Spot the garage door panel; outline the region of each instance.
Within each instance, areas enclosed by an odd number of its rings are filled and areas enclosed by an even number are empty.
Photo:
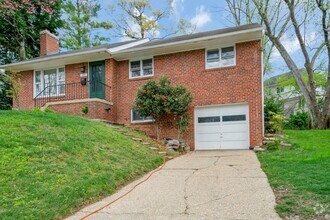
[[[197,142],[197,146],[201,146],[201,147],[197,149],[208,150],[219,150],[220,148],[220,142]]]
[[[217,142],[215,141],[219,142],[221,141],[220,137],[220,133],[215,133],[213,134],[207,134],[199,135],[198,138],[199,136],[198,141],[201,142]]]
[[[223,141],[222,144],[221,149],[249,149],[249,147],[245,140],[243,141]]]
[[[237,124],[222,124],[222,133],[239,132],[247,132],[248,128],[248,125],[245,123],[241,123]]]
[[[227,141],[233,140],[231,141],[240,140],[246,140],[248,138],[248,134],[245,132],[236,132],[234,133],[223,133],[222,136],[222,140]]]
[[[197,132],[198,134],[213,133],[220,133],[220,124],[216,125],[212,124],[214,125],[202,126],[198,126],[197,128]]]

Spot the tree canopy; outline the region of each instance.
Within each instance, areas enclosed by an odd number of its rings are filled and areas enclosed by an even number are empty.
[[[109,41],[109,38],[103,35],[98,31],[102,29],[107,30],[112,27],[112,23],[108,21],[97,21],[98,13],[101,9],[101,7],[97,0],[65,0],[63,7],[65,14],[65,23],[63,29],[63,35],[61,38],[61,47],[69,49],[75,49],[86,48],[99,45],[104,42]]]

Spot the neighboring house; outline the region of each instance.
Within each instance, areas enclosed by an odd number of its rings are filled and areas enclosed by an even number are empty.
[[[265,89],[269,91],[272,95],[278,96],[283,102],[283,113],[285,118],[290,118],[290,115],[299,112],[303,111],[307,112],[309,110],[308,109],[304,100],[304,98],[300,92],[292,85],[284,86],[281,84],[291,84],[285,82],[291,82],[293,76],[291,72],[287,73],[281,74],[270,78],[264,81],[264,85]],[[324,94],[324,89],[320,87],[316,88],[317,95],[321,98]],[[305,73],[305,69],[300,69],[301,74]],[[279,79],[280,79],[282,83],[279,83]],[[266,91],[265,95],[267,96],[268,94]]]
[[[57,112],[80,115],[82,107],[89,106],[87,117],[106,120],[111,122],[123,124],[146,132],[150,135],[155,135],[151,118],[142,118],[132,110],[137,90],[150,79],[158,79],[164,75],[169,77],[174,84],[182,84],[191,91],[194,99],[189,109],[190,113],[193,117],[188,131],[184,137],[192,149],[200,150],[215,149],[246,149],[250,146],[262,145],[263,127],[262,40],[263,30],[261,26],[256,24],[242,26],[152,41],[147,39],[117,43],[84,49],[59,53],[58,38],[47,31],[41,31],[41,46],[40,57],[16,63],[0,66],[5,69],[20,73],[22,88],[17,108],[30,110],[36,107],[43,107],[47,106]],[[168,127],[161,130],[162,137],[176,137],[175,129]]]

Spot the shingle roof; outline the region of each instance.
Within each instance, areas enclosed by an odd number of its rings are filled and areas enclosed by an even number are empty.
[[[143,44],[142,44],[126,49],[127,50],[128,50],[147,47],[154,46],[171,43],[189,40],[211,36],[219,35],[234,32],[247,30],[256,28],[260,28],[263,27],[259,24],[256,23],[245,25],[222,29],[204,32],[197,33],[195,34],[185,35],[163,39],[152,40]]]
[[[103,49],[109,49],[113,48],[137,41],[138,40],[132,40],[130,41],[121,42],[109,44],[103,44],[98,46],[87,48],[75,50],[61,52],[59,53],[50,54],[45,56],[28,59],[29,61],[41,59],[51,57],[55,57],[70,54],[74,54],[89,51],[105,48]]]

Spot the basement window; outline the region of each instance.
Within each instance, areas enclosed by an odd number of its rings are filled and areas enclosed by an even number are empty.
[[[206,69],[217,68],[221,67],[234,66],[236,63],[235,47],[233,46],[229,46],[231,47],[226,47],[211,49],[206,50]]]
[[[138,114],[139,113],[133,110],[131,110],[131,121],[132,123],[147,122],[152,122],[153,120],[152,116],[146,117],[142,117]]]
[[[34,97],[39,96],[37,97],[52,96],[65,95],[65,71],[64,67],[60,67],[60,68],[49,69],[45,70],[35,70],[34,73]]]
[[[133,61],[130,61],[129,64],[130,64],[129,67],[130,70],[129,77],[132,78],[147,77],[152,76],[154,75],[153,70],[153,59],[151,58],[147,59]]]

